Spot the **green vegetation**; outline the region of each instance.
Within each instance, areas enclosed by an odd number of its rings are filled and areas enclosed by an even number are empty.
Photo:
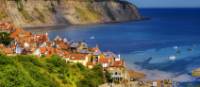
[[[45,17],[41,11],[37,8],[34,8],[34,9],[38,15],[38,19],[43,23],[45,23]]]
[[[79,6],[75,7],[76,11],[78,14],[81,21],[94,22],[100,19],[101,19],[101,14],[93,9],[91,8],[93,7],[89,6],[89,3],[87,6],[79,7],[77,7]]]
[[[19,11],[21,12],[21,13],[24,18],[29,22],[33,21],[34,20],[30,14],[28,13],[29,12],[23,9]]]
[[[10,44],[13,39],[9,37],[10,34],[6,32],[0,32],[0,44],[4,44],[6,46]]]
[[[4,11],[0,11],[0,20],[4,19],[5,18],[9,16],[4,12]]]
[[[18,10],[21,11],[23,10],[23,5],[22,0],[15,0],[15,1],[17,5]]]
[[[29,12],[25,10],[23,4],[22,0],[15,0],[15,1],[17,5],[17,7],[19,11],[22,15],[27,21],[28,22],[32,22],[34,20],[32,16],[28,13]]]
[[[102,67],[98,65],[93,68],[94,69],[89,69],[80,64],[77,64],[67,63],[59,57],[57,56],[53,56],[50,58],[35,58],[34,56],[28,55],[8,56],[7,56],[0,54],[0,87],[98,87],[98,85],[103,83],[104,80],[102,71]]]

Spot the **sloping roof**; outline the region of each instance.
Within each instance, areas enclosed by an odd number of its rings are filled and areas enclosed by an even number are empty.
[[[122,60],[118,61],[114,61],[114,64],[113,62],[112,67],[124,67],[124,61]]]
[[[99,63],[109,63],[109,59],[107,58],[99,58]]]
[[[3,49],[6,54],[12,54],[13,52],[11,48],[5,48]]]
[[[107,57],[117,57],[116,54],[112,53],[114,52],[106,51],[108,52],[103,52],[103,54]]]
[[[79,45],[79,43],[76,43],[74,42],[70,44],[70,47],[78,47]]]
[[[47,50],[47,48],[45,47],[42,47],[41,46],[40,51],[43,55]]]
[[[72,60],[85,60],[85,59],[87,55],[87,54],[74,53],[70,54],[67,56]]]
[[[15,31],[10,34],[11,39],[12,38],[14,38],[18,37],[19,33],[23,31],[22,29],[18,28],[16,28]]]

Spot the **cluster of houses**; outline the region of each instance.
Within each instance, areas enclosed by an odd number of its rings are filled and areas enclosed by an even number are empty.
[[[88,47],[86,43],[82,42],[71,42],[69,41],[65,38],[61,38],[58,36],[52,41],[50,41],[48,37],[48,33],[42,34],[33,34],[24,30],[20,28],[15,27],[15,26],[8,23],[0,23],[0,29],[4,29],[8,31],[10,34],[10,36],[13,40],[9,46],[4,46],[2,43],[0,46],[0,51],[1,51],[7,55],[13,55],[22,54],[26,55],[27,54],[31,54],[36,56],[39,57],[43,56],[48,57],[53,55],[57,55],[63,58],[66,62],[79,63],[80,63],[89,68],[93,68],[96,64],[101,64],[104,69],[110,71],[108,72],[112,73],[112,77],[117,80],[122,80],[125,67],[125,62],[121,59],[119,54],[118,56],[112,52],[102,52],[99,48],[98,46],[91,48]]]
[[[111,78],[115,81],[119,82],[128,81],[133,81],[129,82],[129,86],[131,87],[143,87],[138,85],[143,83],[137,83],[137,85],[138,86],[133,86],[136,84],[133,82],[137,82],[138,82],[139,79],[146,77],[143,73],[132,71],[134,70],[129,70],[125,67],[125,63],[120,57],[120,55],[117,55],[110,51],[104,52],[101,51],[98,46],[92,48],[88,47],[86,43],[82,42],[74,42],[68,41],[65,37],[64,39],[57,36],[54,40],[50,41],[48,37],[48,33],[42,34],[33,34],[24,30],[20,28],[18,28],[13,25],[9,23],[0,23],[0,32],[5,32],[5,31],[10,33],[10,38],[14,39],[13,40],[9,46],[5,46],[2,44],[0,44],[0,52],[2,52],[9,56],[16,55],[23,54],[21,55],[31,54],[36,56],[39,58],[45,56],[45,57],[49,57],[53,55],[57,55],[64,59],[68,64],[68,62],[75,63],[80,63],[85,66],[89,68],[93,68],[96,64],[101,64],[103,68],[111,74]],[[157,82],[153,81],[155,82],[151,82],[152,87],[164,87],[162,86],[156,86],[163,82],[161,81]],[[165,86],[168,87],[172,87],[170,86]]]

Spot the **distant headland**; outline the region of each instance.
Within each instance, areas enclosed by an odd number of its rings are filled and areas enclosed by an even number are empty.
[[[135,5],[127,1],[115,0],[1,0],[0,7],[0,21],[4,21],[10,22],[18,26],[23,27],[45,26],[51,26],[63,24],[66,25],[72,25],[93,24],[106,23],[121,22],[141,19],[141,17]]]

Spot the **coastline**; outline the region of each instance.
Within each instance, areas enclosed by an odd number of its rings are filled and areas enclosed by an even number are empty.
[[[67,26],[67,24],[57,24],[55,25],[46,25],[34,26],[22,26],[22,28],[27,29],[33,29],[42,28],[55,27]]]
[[[111,75],[111,78],[118,83],[123,83],[123,81],[128,80],[128,82],[130,78],[135,78],[133,77],[129,77],[129,73],[128,75],[129,70],[126,66],[125,64],[126,64],[124,60],[120,58],[120,55],[117,56],[115,53],[111,52],[103,52],[97,47],[99,46],[93,47],[87,47],[87,44],[83,42],[71,42],[66,40],[65,38],[63,39],[59,37],[56,37],[53,41],[49,40],[48,35],[48,33],[42,34],[32,34],[32,33],[22,29],[22,28],[15,27],[14,25],[6,23],[2,23],[1,25],[0,23],[0,28],[5,29],[10,31],[8,37],[15,41],[16,45],[11,43],[7,46],[3,44],[0,45],[2,50],[2,53],[7,56],[26,55],[32,55],[37,58],[42,58],[42,56],[49,57],[53,57],[51,56],[56,55],[58,56],[64,61],[67,63],[75,63],[73,64],[79,63],[88,68],[88,69],[92,69],[96,66],[100,64],[102,68],[103,68],[101,72],[117,73],[119,73],[120,74],[115,76],[115,74]],[[144,78],[144,74],[137,72],[133,72],[138,74],[138,77],[136,74],[137,79]],[[80,48],[78,44],[78,47],[73,45],[77,43],[80,44]],[[86,47],[81,47],[84,46]],[[85,51],[86,48],[86,53]]]
[[[169,47],[171,47],[175,46],[173,45],[171,46]]]
[[[74,49],[73,43],[77,43],[75,42],[69,42],[65,39],[59,38],[61,37],[56,37],[53,41],[49,41],[48,37],[48,33],[42,34],[33,34],[24,30],[20,28],[16,28],[13,26],[11,26],[11,33],[10,37],[11,37],[17,41],[14,43],[22,43],[22,45],[18,44],[15,47],[15,44],[11,44],[11,47],[7,48],[6,46],[3,46],[2,49],[12,49],[16,49],[17,50],[12,52],[12,50],[8,52],[4,50],[3,50],[3,54],[5,52],[5,54],[10,56],[18,54],[22,54],[24,55],[28,54],[32,54],[39,58],[43,55],[49,57],[51,57],[51,55],[55,54],[59,56],[68,63],[81,63],[82,65],[91,69],[96,65],[100,63],[103,68],[103,70],[108,71],[111,75],[112,81],[114,81],[114,85],[138,85],[138,87],[140,87],[138,83],[143,82],[142,86],[146,86],[151,85],[156,82],[156,84],[159,83],[170,86],[173,84],[171,80],[143,80],[141,79],[145,78],[145,74],[143,72],[130,70],[126,65],[126,62],[122,59],[121,59],[120,55],[117,56],[116,54],[110,51],[106,52],[107,51],[103,52],[97,46],[93,48],[88,48],[89,53],[80,53],[83,51],[79,50],[75,51],[75,54],[74,52],[73,47]],[[91,58],[93,60],[93,55],[94,57],[94,58],[98,58],[98,61],[88,61],[91,60],[87,58]],[[51,46],[51,42],[55,44],[59,46]],[[47,53],[47,55],[45,51],[43,53],[42,49],[46,49]],[[18,48],[22,49],[27,51],[19,51]],[[170,83],[162,83],[162,81],[166,81]],[[82,56],[85,56],[84,60],[82,60]],[[80,49],[79,47],[75,47],[75,48]],[[108,87],[109,85],[105,86],[102,87]],[[80,43],[84,44],[84,41]],[[36,50],[40,48],[40,51]],[[69,47],[67,46],[72,47],[73,48],[68,48]],[[63,50],[65,49],[70,49],[68,50]],[[58,50],[54,52],[53,50]],[[116,72],[120,74],[115,74]],[[108,81],[106,84],[109,83]],[[5,24],[0,24],[3,25]],[[17,46],[22,46],[20,47]],[[21,52],[26,52],[24,53]],[[108,60],[113,60],[111,61]]]
[[[84,26],[93,26],[98,25],[113,24],[125,23],[132,22],[138,22],[147,20],[151,20],[150,19],[149,17],[141,17],[141,18],[136,20],[136,19],[129,20],[123,21],[118,21],[104,22],[95,23],[81,24],[62,24],[48,25],[33,26],[22,26],[22,28],[24,28],[26,30],[36,29],[49,28],[65,27],[76,26],[81,26],[79,27]]]

